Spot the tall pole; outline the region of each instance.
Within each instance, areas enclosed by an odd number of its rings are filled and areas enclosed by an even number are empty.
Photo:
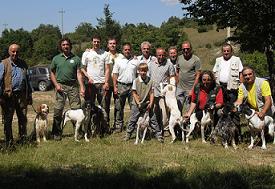
[[[61,11],[58,12],[61,14],[61,28],[62,38],[64,34],[63,29],[63,15],[65,12],[63,9],[63,7]]]
[[[7,29],[8,24],[6,23],[3,24],[5,30],[6,29]]]

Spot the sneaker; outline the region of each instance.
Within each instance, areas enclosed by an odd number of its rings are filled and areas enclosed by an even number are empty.
[[[164,138],[161,136],[156,139],[161,143],[164,143]]]

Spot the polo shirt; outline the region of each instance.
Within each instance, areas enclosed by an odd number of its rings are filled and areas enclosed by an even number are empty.
[[[153,88],[153,81],[148,77],[147,76],[145,80],[143,80],[140,75],[133,81],[132,90],[136,91],[140,98],[140,103],[146,102],[150,100],[150,92]],[[134,99],[132,104],[136,105],[136,103]]]
[[[81,61],[79,57],[73,54],[66,58],[63,53],[60,53],[53,58],[51,65],[51,69],[54,73],[55,72],[56,79],[58,83],[69,84],[73,82],[76,82],[77,78],[77,70],[81,68]]]

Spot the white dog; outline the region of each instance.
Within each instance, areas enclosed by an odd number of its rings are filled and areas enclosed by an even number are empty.
[[[190,142],[189,141],[189,138],[194,129],[197,124],[200,125],[201,130],[201,134],[202,142],[205,143],[206,143],[205,136],[205,129],[209,126],[211,126],[211,130],[213,130],[213,113],[211,109],[212,107],[210,109],[206,109],[202,111],[202,116],[201,121],[199,121],[196,115],[196,113],[192,113],[190,117],[190,123],[188,131],[186,137],[186,143]]]
[[[76,142],[80,141],[77,138],[80,127],[82,123],[85,118],[84,111],[81,109],[71,109],[66,111],[65,111],[63,115],[63,121],[62,128],[64,128],[66,123],[66,122],[71,120],[76,122],[75,125],[75,131],[74,138]],[[86,143],[87,142],[89,142],[89,140],[87,136],[87,132],[85,130],[85,135],[84,135]]]
[[[34,127],[36,134],[36,140],[39,144],[40,142],[40,136],[44,137],[43,138],[43,141],[47,141],[46,136],[47,131],[48,127],[48,120],[49,106],[46,104],[42,104],[38,106],[37,110],[37,114],[35,118],[35,129]]]
[[[170,79],[170,84],[167,84],[164,88],[162,84],[161,87],[161,94],[166,97],[165,98],[166,106],[168,107],[170,114],[169,123],[168,127],[172,137],[172,139],[171,143],[173,143],[175,141],[176,137],[174,129],[176,125],[179,125],[181,127],[182,133],[182,141],[184,141],[184,132],[182,127],[183,123],[183,119],[180,112],[177,104],[176,95],[176,90],[175,79],[173,78]]]
[[[265,120],[261,120],[253,109],[249,108],[249,106],[245,104],[243,104],[238,107],[238,109],[239,111],[245,114],[246,119],[249,121],[249,126],[251,134],[251,142],[248,148],[251,149],[254,147],[255,138],[257,134],[257,132],[261,132],[262,147],[260,148],[265,149],[267,149],[266,144],[264,132],[264,129],[267,125],[268,129],[268,132],[270,136],[274,137],[273,142],[274,145],[275,143],[275,139],[274,122],[273,118],[269,116],[265,116],[264,119]]]
[[[143,134],[141,142],[142,145],[144,142],[144,141],[148,127],[149,127],[149,113],[147,110],[144,115],[145,116],[140,116],[137,122],[137,129],[136,136],[136,140],[134,144],[136,144],[137,146],[139,139],[140,130],[143,130]]]

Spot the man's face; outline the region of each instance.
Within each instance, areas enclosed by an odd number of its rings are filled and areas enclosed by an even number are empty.
[[[183,43],[182,46],[182,53],[185,58],[190,58],[192,49],[191,50],[191,45],[188,43]]]
[[[169,58],[172,60],[176,60],[177,58],[177,50],[175,49],[170,49],[169,52]]]
[[[164,49],[158,49],[156,53],[157,59],[158,59],[158,63],[161,63],[165,62],[166,58],[166,53]]]
[[[124,56],[128,59],[131,57],[131,47],[128,45],[124,45],[123,48],[122,52]]]
[[[143,56],[147,58],[150,56],[150,46],[148,44],[144,44],[141,49]]]
[[[230,46],[226,46],[222,48],[222,53],[225,60],[229,60],[232,56],[232,50]]]
[[[64,54],[69,54],[71,50],[71,47],[68,41],[62,41],[61,45],[61,49]]]
[[[93,38],[92,41],[92,45],[94,50],[98,50],[100,47],[100,39],[96,38]]]
[[[250,84],[254,83],[255,79],[255,74],[254,76],[253,70],[249,69],[247,69],[243,71],[243,77],[246,83]]]
[[[9,49],[9,54],[12,61],[16,61],[18,59],[19,53],[19,46],[15,44],[14,44],[10,46]]]
[[[210,87],[212,82],[213,82],[211,78],[208,74],[204,74],[202,77],[202,81],[203,85],[205,88],[209,88]]]
[[[108,44],[107,46],[110,51],[116,51],[116,47],[117,43],[116,45],[116,40],[110,40],[109,39]]]

